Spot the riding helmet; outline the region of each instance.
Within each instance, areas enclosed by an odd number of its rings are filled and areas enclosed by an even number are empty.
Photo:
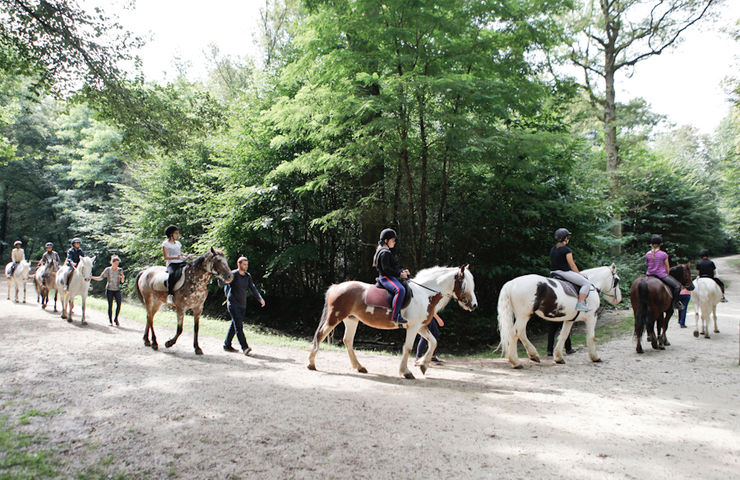
[[[653,245],[661,245],[663,242],[662,237],[659,235],[653,235],[651,238],[650,244]]]
[[[45,247],[53,247],[53,243],[51,242],[47,242],[45,245]]]
[[[700,253],[700,257],[708,257],[709,255],[709,250],[707,249],[701,249]]]
[[[381,244],[385,243],[391,239],[394,238],[398,238],[396,233],[394,229],[387,228],[381,231],[380,237],[379,244]]]
[[[556,241],[557,242],[561,242],[565,240],[565,238],[571,235],[571,232],[565,228],[560,228],[555,231],[554,237]]]
[[[18,240],[14,242],[14,246],[21,245],[22,245],[22,242],[19,240]]]
[[[72,239],[71,244],[73,245],[75,243],[79,243],[81,244],[82,242],[80,238],[76,237]]]
[[[166,227],[165,232],[166,237],[169,238],[175,233],[173,232],[179,231],[179,228],[175,225],[168,225],[170,226]]]

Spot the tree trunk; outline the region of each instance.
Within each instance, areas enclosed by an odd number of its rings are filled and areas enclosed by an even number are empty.
[[[604,65],[605,91],[604,114],[603,118],[604,126],[604,139],[606,158],[606,169],[610,191],[610,199],[619,198],[619,181],[618,172],[620,164],[617,141],[616,105],[615,84],[616,60],[616,42],[619,31],[609,11],[604,9],[604,17],[608,40],[605,49]],[[613,224],[611,228],[612,235],[616,243],[610,250],[613,255],[619,255],[621,251],[622,228],[621,219],[621,214],[615,213],[612,219]]]
[[[420,192],[419,213],[420,217],[419,224],[419,235],[416,258],[418,262],[417,265],[423,265],[424,259],[427,230],[427,180],[428,174],[427,170],[428,166],[428,146],[425,121],[425,100],[423,92],[418,95],[419,124],[421,147],[421,177]]]

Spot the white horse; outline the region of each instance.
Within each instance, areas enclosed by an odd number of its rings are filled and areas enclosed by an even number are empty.
[[[86,298],[88,294],[95,257],[80,257],[80,261],[76,268],[66,265],[60,268],[57,272],[55,284],[55,288],[61,295],[61,318],[66,318],[68,322],[72,323],[72,313],[74,306],[74,298],[81,295],[82,301],[82,311],[81,324],[86,324],[85,316],[86,308]],[[65,276],[70,271],[69,286],[66,291],[63,284]]]
[[[11,289],[15,288],[15,302],[18,303],[19,290],[22,284],[23,290],[23,303],[26,303],[26,281],[28,277],[30,269],[30,262],[24,260],[18,264],[14,271],[12,277],[10,274],[10,270],[13,264],[12,262],[7,264],[5,270],[5,274],[8,281],[8,290],[7,299],[10,300],[11,296]]]
[[[710,338],[709,332],[710,314],[710,309],[714,323],[714,333],[718,333],[716,307],[720,302],[722,297],[722,293],[718,284],[711,278],[700,277],[693,281],[695,287],[691,294],[691,301],[694,305],[696,326],[693,335],[698,338],[700,334],[699,327],[699,316],[701,311],[701,318],[702,322],[701,335],[708,339]]]
[[[600,362],[594,343],[595,329],[597,319],[596,312],[600,304],[599,291],[614,305],[620,303],[622,298],[618,286],[619,278],[616,273],[616,266],[599,267],[581,271],[595,288],[590,291],[586,299],[589,312],[576,312],[577,296],[570,296],[566,294],[561,284],[553,279],[533,274],[518,277],[508,282],[502,287],[498,301],[498,327],[501,339],[499,346],[514,368],[522,368],[517,352],[517,339],[521,340],[526,349],[531,360],[539,363],[540,359],[537,350],[526,336],[526,325],[533,314],[550,321],[564,322],[554,352],[554,361],[560,364],[564,363],[562,352],[565,341],[569,335],[574,321],[582,321],[586,323],[587,331],[587,344],[590,358],[594,362]]]

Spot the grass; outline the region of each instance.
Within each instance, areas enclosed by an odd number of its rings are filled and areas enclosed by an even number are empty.
[[[53,478],[58,476],[56,470],[59,464],[58,460],[55,456],[56,452],[52,449],[46,447],[44,437],[19,431],[18,427],[21,423],[14,424],[6,414],[0,417],[0,479],[7,480],[28,480]],[[37,416],[41,415],[46,416],[47,412],[30,411],[23,415]],[[48,411],[48,415],[55,414]]]

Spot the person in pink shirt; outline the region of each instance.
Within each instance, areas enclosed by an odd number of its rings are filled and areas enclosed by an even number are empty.
[[[669,258],[667,253],[661,249],[663,241],[661,235],[653,235],[651,239],[651,249],[645,256],[647,267],[646,275],[651,275],[659,278],[673,291],[673,308],[680,311],[684,308],[680,301],[680,295],[681,285],[679,281],[669,275],[670,269]]]

